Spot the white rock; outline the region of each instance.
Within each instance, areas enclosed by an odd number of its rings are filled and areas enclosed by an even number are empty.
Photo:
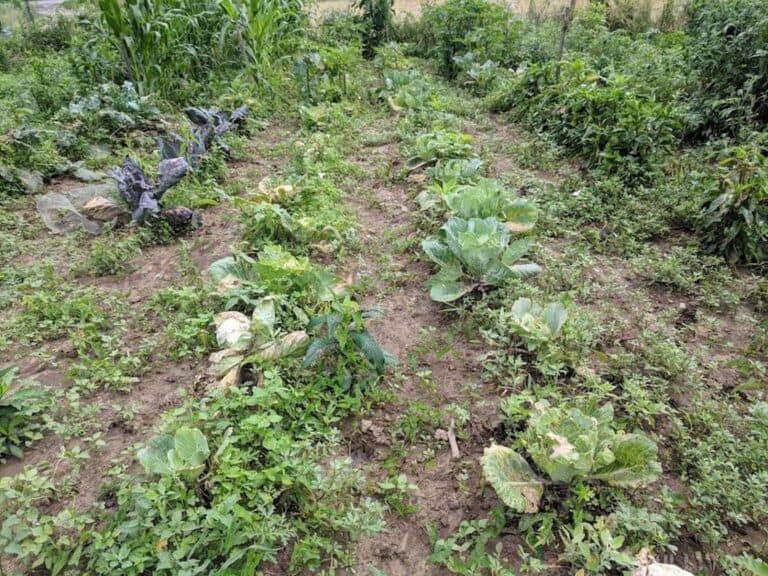
[[[633,574],[633,576],[693,576],[693,574],[675,565],[656,563],[655,562],[648,565],[639,567]]]

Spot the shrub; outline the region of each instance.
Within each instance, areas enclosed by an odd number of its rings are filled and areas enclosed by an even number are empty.
[[[721,254],[732,262],[760,263],[768,259],[768,158],[765,153],[764,145],[757,137],[744,144],[725,148],[715,154],[715,164],[693,175],[693,189],[703,201],[698,226],[706,250]]]
[[[372,58],[374,54],[374,49],[381,44],[389,40],[392,30],[392,24],[394,11],[393,0],[357,0],[355,6],[360,12],[360,19],[363,29],[363,52],[366,58]]]
[[[51,116],[60,109],[68,104],[78,90],[77,82],[73,76],[66,60],[62,58],[48,55],[44,57],[38,57],[30,58],[25,69],[25,75],[27,79],[25,86],[29,94],[40,112],[47,116]]]
[[[516,60],[517,51],[515,46],[519,39],[523,24],[507,9],[497,4],[483,0],[449,0],[442,4],[432,4],[425,6],[422,18],[422,29],[421,46],[423,54],[436,60],[440,74],[450,79],[454,79],[460,69],[453,58],[473,51],[481,61],[489,59],[508,64]]]
[[[623,29],[634,32],[642,32],[647,30],[653,26],[652,11],[652,2],[649,0],[612,0],[608,3],[607,20],[607,24],[612,29]]]
[[[654,166],[660,155],[670,150],[677,142],[683,126],[683,119],[679,110],[669,105],[657,102],[653,97],[636,92],[623,76],[604,77],[592,70],[580,59],[565,64],[558,79],[556,64],[530,65],[527,70],[492,95],[491,107],[496,110],[511,110],[514,118],[536,128],[549,131],[560,145],[583,158],[588,166],[618,172],[627,180],[647,178],[646,171]]]
[[[742,123],[752,120],[762,124],[768,122],[768,38],[768,0],[692,0],[688,10],[688,31],[691,37],[690,54],[690,64],[700,75],[697,98],[702,118],[701,131],[706,132],[736,132]]]

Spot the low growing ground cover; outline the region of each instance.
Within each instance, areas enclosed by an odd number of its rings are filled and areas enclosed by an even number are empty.
[[[768,559],[768,373],[768,285],[765,274],[768,217],[765,139],[766,7],[764,0],[700,0],[651,11],[619,3],[585,5],[575,12],[558,55],[562,18],[531,9],[526,17],[481,0],[455,0],[423,7],[419,20],[393,20],[389,2],[364,2],[315,22],[299,2],[109,2],[93,6],[72,5],[73,15],[20,23],[0,44],[0,490],[0,571],[11,574],[530,574],[630,574],[653,558],[697,574],[762,575]],[[100,233],[51,234],[35,206],[45,192],[73,198],[85,186],[109,186],[111,170],[133,157],[152,181],[175,133],[186,158],[195,142],[184,108],[232,110],[248,105],[247,121],[208,145],[198,164],[139,218],[106,218]],[[159,213],[182,206],[200,213],[201,225],[177,227]]]

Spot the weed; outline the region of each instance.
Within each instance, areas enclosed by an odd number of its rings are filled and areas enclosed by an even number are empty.
[[[422,402],[410,403],[403,415],[393,426],[390,431],[392,436],[395,441],[408,445],[414,444],[418,442],[429,440],[431,436],[437,428],[443,425],[443,416],[439,410]]]
[[[312,337],[303,361],[302,366],[324,365],[326,370],[334,373],[343,391],[364,389],[371,378],[371,374],[381,377],[387,365],[395,360],[383,350],[365,327],[364,321],[376,317],[378,311],[372,310],[362,311],[357,303],[348,298],[340,303],[335,302],[331,304],[331,312],[314,318],[308,323],[307,328]]]
[[[26,385],[19,388],[15,386],[16,367],[11,366],[0,369],[0,462],[4,462],[7,454],[20,459],[23,455],[22,448],[41,438],[41,413],[50,407],[51,395],[39,387]]]
[[[190,357],[199,358],[211,349],[214,343],[213,326],[214,315],[211,309],[212,300],[207,291],[199,287],[186,286],[178,288],[168,288],[160,291],[153,296],[150,306],[159,313],[165,327],[165,337],[171,357],[177,360]]]
[[[391,476],[378,483],[378,491],[382,496],[387,505],[396,513],[401,516],[406,517],[418,511],[418,506],[411,502],[411,493],[419,489],[417,486],[409,482],[406,474],[400,474],[396,476]]]
[[[432,552],[429,558],[430,562],[445,566],[451,573],[460,574],[466,576],[485,574],[492,576],[513,576],[514,572],[509,568],[505,568],[502,562],[502,549],[500,544],[497,545],[494,554],[489,553],[487,549],[490,542],[500,534],[504,525],[504,512],[497,508],[492,513],[490,517],[472,521],[463,520],[455,532],[447,538],[441,538],[436,527],[428,524],[427,531],[432,547]]]
[[[77,268],[77,272],[84,272],[96,276],[107,276],[120,274],[126,272],[128,262],[140,254],[139,238],[135,236],[131,236],[123,240],[117,242],[99,239],[95,241],[81,266]]]

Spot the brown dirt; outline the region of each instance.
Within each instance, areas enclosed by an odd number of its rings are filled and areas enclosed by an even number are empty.
[[[23,460],[11,459],[0,467],[0,477],[15,475],[29,466],[54,472],[54,482],[62,479],[71,472],[66,462],[61,460],[61,449],[77,446],[89,451],[91,457],[75,476],[72,488],[45,508],[49,514],[67,508],[84,512],[103,496],[102,490],[110,469],[120,462],[131,462],[134,455],[132,447],[150,437],[165,412],[181,403],[183,394],[194,394],[207,369],[207,360],[175,362],[167,357],[167,352],[159,347],[152,354],[139,380],[128,393],[100,390],[82,398],[83,406],[99,406],[100,410],[94,422],[89,422],[86,437],[99,432],[105,445],[99,449],[78,439],[65,439],[49,432],[41,441],[26,449]],[[122,294],[130,305],[126,346],[134,351],[146,340],[160,336],[163,328],[158,319],[145,312],[148,302],[159,290],[183,283],[179,268],[179,244],[147,247],[127,265],[127,274],[102,278],[84,277],[75,280],[82,286],[94,286],[106,294]],[[21,379],[32,379],[49,389],[65,390],[70,384],[66,376],[67,369],[77,356],[68,340],[47,343],[38,349],[14,346],[0,354],[2,365],[8,362],[19,365]],[[204,227],[184,237],[192,260],[203,272],[215,260],[230,254],[239,242],[237,211],[228,203],[204,210]],[[72,261],[65,256],[71,251],[71,237],[52,235],[41,227],[40,232],[24,242],[19,266],[31,266],[40,262],[41,253],[55,260],[57,272],[67,275]],[[276,168],[283,161],[262,158],[258,147],[280,139],[282,127],[271,127],[258,135],[259,143],[248,152],[255,157],[231,163],[229,179],[245,181],[245,186],[255,185],[260,177]],[[26,205],[16,207],[32,225],[38,225],[36,213]],[[64,180],[52,184],[58,190],[78,186],[79,182]],[[117,410],[131,407],[135,416],[126,422]],[[79,251],[91,244],[89,237],[77,245]],[[0,563],[0,571],[14,567],[4,561]]]
[[[461,336],[445,337],[451,333],[451,317],[430,299],[425,283],[430,273],[429,266],[416,260],[411,252],[396,253],[391,242],[422,237],[411,222],[413,202],[406,184],[373,177],[360,187],[374,192],[370,198],[348,198],[348,205],[353,209],[360,224],[362,246],[366,247],[364,258],[356,265],[356,273],[370,276],[374,290],[364,299],[364,305],[384,307],[383,317],[371,323],[371,331],[383,347],[398,358],[399,366],[391,384],[396,387],[396,402],[378,408],[348,432],[350,454],[360,456],[372,483],[387,477],[382,466],[392,454],[391,429],[410,404],[419,402],[439,409],[445,420],[451,419],[446,409],[451,404],[468,407],[472,416],[465,436],[457,439],[461,457],[453,460],[444,430],[437,430],[433,439],[409,447],[401,469],[418,488],[413,500],[419,510],[404,519],[390,512],[387,530],[376,537],[362,540],[359,547],[358,573],[366,574],[369,566],[375,566],[390,576],[447,573],[428,562],[431,549],[425,527],[434,524],[444,537],[453,532],[463,519],[482,517],[497,501],[492,492],[483,489],[477,463],[498,419],[497,392],[481,381],[480,347]],[[384,166],[396,167],[400,161],[397,145],[388,144],[367,149],[354,160],[366,174],[374,174]],[[433,389],[424,385],[419,374],[428,370],[437,386]],[[434,450],[434,459],[424,462],[423,451]],[[392,255],[392,261],[379,262],[376,255]],[[387,294],[382,303],[376,289]],[[392,277],[397,279],[394,286],[386,286]],[[513,550],[514,546],[508,542],[504,549]]]

